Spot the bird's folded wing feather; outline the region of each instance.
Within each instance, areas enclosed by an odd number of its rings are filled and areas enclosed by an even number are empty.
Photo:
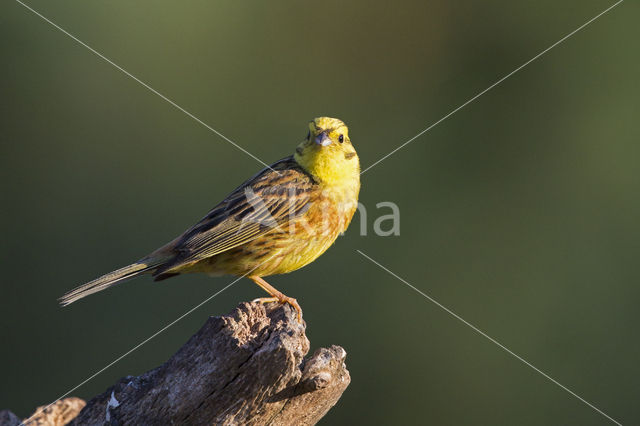
[[[173,269],[181,265],[188,264],[213,256],[244,244],[278,228],[286,231],[289,221],[303,214],[308,207],[316,184],[310,176],[303,171],[291,157],[287,157],[260,172],[235,190],[223,201],[211,210],[202,220],[166,246],[160,249],[165,254],[172,254],[173,259],[165,264],[157,273]]]

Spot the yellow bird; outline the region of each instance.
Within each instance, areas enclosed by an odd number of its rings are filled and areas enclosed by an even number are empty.
[[[307,138],[297,146],[294,154],[272,164],[239,186],[200,221],[177,238],[138,261],[80,286],[60,298],[60,303],[64,306],[84,297],[143,274],[151,274],[157,281],[187,272],[203,272],[214,276],[226,274],[248,277],[268,293],[271,297],[256,299],[264,303],[275,301],[292,305],[301,319],[301,310],[296,300],[286,296],[266,282],[263,277],[291,272],[312,262],[331,246],[339,235],[346,230],[356,210],[360,185],[360,170],[359,159],[350,141],[346,125],[340,119],[321,117],[310,121]]]

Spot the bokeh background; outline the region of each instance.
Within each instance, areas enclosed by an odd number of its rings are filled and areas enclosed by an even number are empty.
[[[602,425],[606,419],[356,253],[358,248],[466,319],[625,425],[640,423],[639,257],[640,253],[639,4],[627,1],[363,175],[361,200],[368,209],[368,236],[359,236],[359,218],[330,251],[304,270],[271,279],[273,285],[301,301],[313,348],[338,343],[346,348],[353,383],[322,424],[537,425]],[[0,115],[2,204],[0,406],[27,416],[36,406],[50,402],[231,281],[229,277],[184,276],[156,284],[144,277],[62,309],[55,302],[66,290],[138,258],[182,232],[261,165],[13,1],[0,4]],[[608,1],[401,1],[397,2],[61,1],[30,0],[28,4],[268,163],[288,155],[305,135],[307,120],[323,114],[344,119],[364,168],[612,4]],[[227,313],[240,302],[263,296],[260,289],[245,279],[73,393],[84,398],[100,393],[121,376],[141,373],[162,363],[212,315]],[[374,220],[389,210],[374,207],[380,201],[393,201],[401,208],[401,236],[379,237],[372,232]]]

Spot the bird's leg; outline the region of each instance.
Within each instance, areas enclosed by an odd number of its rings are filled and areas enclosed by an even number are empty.
[[[296,299],[287,296],[282,293],[276,289],[260,277],[256,276],[252,276],[248,277],[253,281],[270,295],[272,297],[259,298],[254,300],[254,302],[267,303],[272,302],[287,303],[293,307],[297,311],[298,321],[302,322],[301,321],[302,317],[302,311]]]

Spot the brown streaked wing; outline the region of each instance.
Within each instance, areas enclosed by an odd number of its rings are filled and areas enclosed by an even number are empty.
[[[313,187],[317,185],[309,175],[301,169],[291,156],[272,164],[271,169],[266,168],[238,187],[224,200],[216,206],[199,222],[163,249],[169,249],[175,257],[156,271],[154,275],[169,271],[179,266],[192,263],[218,254],[244,244],[279,227],[285,228],[290,220],[304,213],[308,207]]]

